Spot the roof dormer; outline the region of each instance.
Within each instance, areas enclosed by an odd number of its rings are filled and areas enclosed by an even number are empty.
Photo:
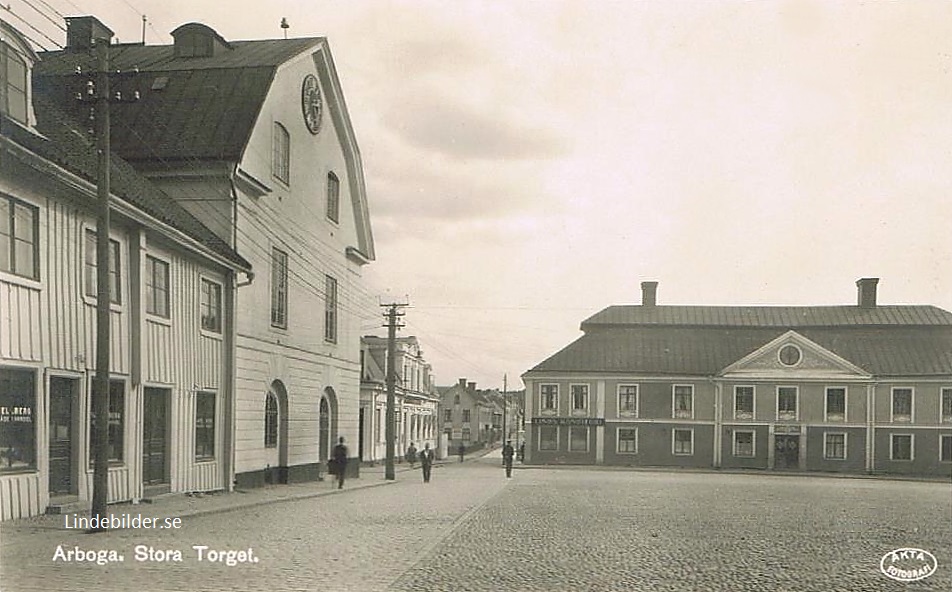
[[[32,96],[31,81],[33,68],[39,58],[22,34],[4,21],[0,20],[0,114],[25,126],[32,128],[35,124],[35,118],[32,106]]]
[[[171,34],[174,40],[174,54],[176,58],[211,57],[223,51],[232,49],[231,45],[213,29],[200,23],[187,23],[176,28]]]

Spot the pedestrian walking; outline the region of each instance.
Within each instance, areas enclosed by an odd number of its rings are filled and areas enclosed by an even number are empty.
[[[428,483],[430,481],[432,466],[434,458],[434,453],[430,448],[428,443],[426,443],[424,448],[419,454],[422,470],[424,483]]]
[[[464,461],[465,449],[464,445],[461,442],[458,447],[459,462],[461,463]]]
[[[410,465],[412,470],[417,459],[417,450],[411,441],[405,453],[405,459]]]
[[[520,444],[519,451],[519,458],[520,462],[524,463],[525,461],[525,443],[524,441]]]
[[[334,470],[332,474],[336,474],[338,483],[338,489],[343,488],[346,472],[346,468],[348,460],[348,449],[344,443],[345,439],[341,436],[338,443],[332,451],[331,466]]]
[[[515,452],[510,439],[507,441],[502,450],[503,463],[504,463],[507,478],[511,478],[513,459]]]

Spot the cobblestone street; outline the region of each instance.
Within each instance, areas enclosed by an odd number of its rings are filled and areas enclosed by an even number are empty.
[[[0,589],[13,592],[37,590],[163,591],[200,590],[460,591],[639,590],[949,590],[952,553],[949,488],[947,483],[685,472],[520,469],[507,481],[496,457],[436,468],[431,484],[423,485],[418,472],[400,472],[396,482],[374,487],[381,475],[367,475],[340,493],[186,517],[181,530],[127,530],[88,535],[63,529],[60,517],[0,524],[2,543]],[[879,560],[888,550],[917,546],[938,556],[939,569],[931,578],[912,584],[898,584],[879,573]],[[67,549],[116,549],[126,557],[123,562],[105,564],[52,562],[57,544]],[[259,562],[232,566],[195,561],[192,545],[206,545],[211,549],[252,549]],[[132,548],[139,544],[183,551],[183,563],[136,562]],[[161,515],[160,507],[144,505],[113,510]]]

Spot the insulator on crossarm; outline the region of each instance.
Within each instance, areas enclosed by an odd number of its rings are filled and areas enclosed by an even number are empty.
[[[77,65],[75,68],[75,74],[80,75],[82,75],[83,71],[81,66]]]
[[[95,86],[94,82],[90,81],[87,81],[86,88],[86,95],[91,96],[95,95]]]
[[[135,91],[133,95],[133,100],[134,100],[138,101],[140,98],[140,93],[139,91]]]
[[[122,99],[122,94],[120,91],[116,91],[118,92],[115,92],[114,97],[116,101],[121,101]]]

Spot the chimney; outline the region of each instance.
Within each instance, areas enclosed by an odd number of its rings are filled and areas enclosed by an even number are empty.
[[[645,281],[641,283],[642,293],[642,306],[652,307],[657,305],[657,291],[658,281]]]
[[[877,298],[876,291],[879,278],[863,278],[856,281],[858,289],[858,307],[871,308],[877,306]]]
[[[466,378],[460,378],[459,377],[458,382],[459,387],[465,389],[466,387]]]
[[[475,392],[476,390],[476,382],[468,382],[467,385],[468,390]]]
[[[110,42],[114,34],[113,32],[94,16],[80,16],[78,17],[66,17],[67,25],[67,41],[66,48],[70,50],[87,50],[93,47],[96,41],[104,39]]]

